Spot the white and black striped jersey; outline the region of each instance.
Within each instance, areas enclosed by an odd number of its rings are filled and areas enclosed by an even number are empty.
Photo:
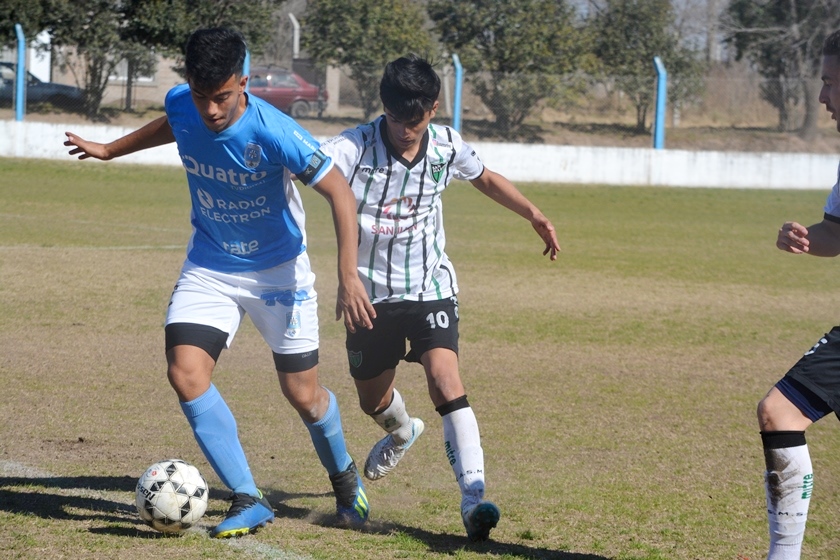
[[[348,180],[356,198],[359,230],[358,270],[372,303],[404,300],[421,301],[444,299],[455,295],[458,290],[455,272],[446,254],[441,197],[444,190],[453,179],[472,180],[483,174],[484,166],[476,153],[456,131],[446,126],[430,124],[414,161],[410,162],[398,157],[388,141],[384,115],[374,121],[346,131],[322,144],[321,148]]]

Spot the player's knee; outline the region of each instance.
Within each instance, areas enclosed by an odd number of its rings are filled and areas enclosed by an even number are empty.
[[[759,427],[761,431],[796,431],[803,430],[812,423],[787,397],[774,387],[758,404],[756,412]]]
[[[766,431],[766,427],[772,422],[772,405],[768,401],[768,397],[766,396],[759,401],[756,410],[756,414],[759,427],[762,431]]]
[[[309,384],[281,383],[281,389],[285,397],[290,404],[298,413],[304,421],[312,423],[317,421],[324,414],[329,403],[329,397],[325,390],[321,390],[320,385],[310,386]]]
[[[185,402],[190,401],[200,396],[209,388],[212,369],[188,366],[177,361],[170,361],[167,371],[167,378],[171,386],[175,391],[181,401]]]
[[[383,407],[380,400],[365,395],[359,394],[359,405],[361,409],[366,415],[373,416],[387,407],[387,402]]]

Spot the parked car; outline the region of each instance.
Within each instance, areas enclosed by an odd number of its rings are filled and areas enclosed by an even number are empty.
[[[316,113],[320,116],[325,106],[328,96],[325,90],[308,82],[297,74],[287,69],[276,67],[256,67],[250,69],[249,88],[250,93],[265,100],[282,111],[296,118],[306,117]]]
[[[84,91],[77,87],[50,82],[44,82],[29,72],[27,72],[26,89],[26,99],[28,104],[43,103],[48,103],[64,109],[80,110],[84,100]],[[11,104],[14,97],[15,85],[15,63],[0,62],[0,104]]]

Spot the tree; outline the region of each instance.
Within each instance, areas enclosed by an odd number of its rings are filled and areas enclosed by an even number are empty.
[[[556,96],[562,85],[562,75],[573,72],[578,66],[586,45],[583,33],[573,25],[574,12],[564,0],[478,0],[459,2],[447,0],[431,0],[428,5],[428,12],[449,51],[458,54],[474,90],[495,117],[497,131],[502,137],[513,135],[540,100]]]
[[[799,135],[807,140],[816,135],[819,109],[818,94],[822,43],[829,34],[840,27],[840,11],[835,0],[768,0],[761,2],[733,0],[725,15],[723,24],[727,32],[727,42],[734,47],[739,60],[746,57],[766,80],[761,87],[761,96],[777,109],[779,117],[779,129],[784,131],[797,129],[790,110],[802,100],[805,110],[804,120],[798,127]]]
[[[97,118],[109,77],[123,58],[122,44],[119,32],[123,14],[115,10],[115,2],[108,0],[55,0],[49,2],[49,11],[45,15],[45,19],[59,63],[62,67],[70,70],[78,84],[85,90],[84,113],[90,119]]]
[[[412,52],[422,55],[431,56],[432,43],[427,30],[425,14],[418,5],[410,0],[310,0],[302,20],[302,43],[312,60],[319,66],[333,65],[346,66],[355,82],[366,121],[379,109],[379,85],[384,67],[391,60]]]
[[[16,39],[15,24],[20,24],[28,38],[32,38],[41,31],[44,12],[44,2],[37,0],[5,0],[4,5],[0,12],[0,46],[15,47]]]
[[[674,17],[670,0],[608,0],[602,9],[595,14],[592,23],[597,35],[595,50],[605,74],[614,78],[618,88],[631,99],[636,111],[636,128],[639,133],[647,130],[647,114],[654,100],[655,87],[654,56],[660,56],[667,70],[671,84],[669,98],[676,103],[695,93],[701,82],[702,65],[693,50],[681,44],[673,29]]]
[[[249,2],[238,2],[234,0],[32,0],[28,4],[21,0],[13,0],[15,4],[9,17],[0,16],[0,29],[7,29],[15,23],[11,18],[24,19],[31,36],[43,30],[49,32],[58,63],[73,74],[77,84],[85,90],[84,114],[91,119],[101,118],[100,107],[111,75],[122,61],[127,61],[130,81],[140,72],[152,70],[156,53],[166,54],[181,53],[187,36],[196,28],[223,25],[234,27],[243,33],[252,52],[258,52],[270,38],[273,25],[271,15],[283,0],[261,0]]]

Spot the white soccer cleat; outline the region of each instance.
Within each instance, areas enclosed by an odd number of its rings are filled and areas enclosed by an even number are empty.
[[[365,477],[371,480],[377,480],[383,478],[393,470],[411,445],[417,440],[424,430],[424,424],[422,420],[418,418],[411,418],[412,432],[411,438],[405,443],[401,445],[396,444],[390,434],[387,435],[374,446],[370,452],[365,463],[364,471]]]

